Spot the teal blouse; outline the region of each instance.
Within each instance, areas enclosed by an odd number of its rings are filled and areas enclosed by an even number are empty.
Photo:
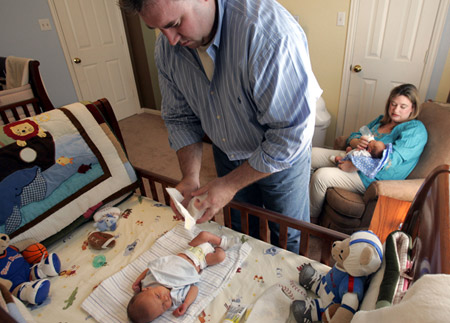
[[[380,125],[380,121],[384,115],[380,115],[379,117],[371,122],[367,126],[374,135],[375,139],[384,143],[392,143],[393,147],[392,153],[387,163],[377,174],[374,179],[370,179],[359,171],[357,172],[366,188],[374,181],[379,180],[401,180],[406,178],[414,168],[418,162],[420,157],[427,142],[428,136],[426,128],[420,120],[412,120],[399,124],[392,129],[391,133],[384,134],[377,132]],[[346,141],[348,145],[353,138],[359,138],[363,135],[359,132],[353,132]]]

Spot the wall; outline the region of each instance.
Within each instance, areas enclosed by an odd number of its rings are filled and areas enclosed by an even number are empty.
[[[332,117],[330,126],[327,130],[326,145],[332,146],[332,142],[334,141],[339,102],[346,41],[346,36],[350,6],[350,0],[319,0],[309,1],[287,0],[278,0],[291,14],[299,17],[299,22],[307,35],[311,59],[313,70],[320,85],[324,91],[322,95],[328,110]],[[345,12],[346,19],[345,26],[336,26],[337,16],[338,12]]]
[[[54,26],[47,0],[0,0],[0,38],[1,50],[0,55],[5,56],[10,55],[35,58],[41,62],[41,72],[50,97],[55,105],[59,106],[77,101],[76,93],[67,67],[59,39]],[[332,122],[328,130],[326,144],[331,145],[334,138],[337,117],[341,83],[350,0],[316,0],[312,1],[286,0],[278,0],[294,15],[299,16],[299,21],[308,37],[313,68],[318,80],[324,91],[323,96],[329,111],[332,116]],[[450,33],[447,28],[439,49],[442,54],[436,61],[428,93],[435,96],[427,97],[432,99],[445,100],[450,88],[450,57],[449,53]],[[157,105],[160,99],[153,59],[153,47],[155,36],[153,32],[144,27],[143,31],[149,63]],[[53,30],[44,32],[39,30],[38,19],[49,18]],[[336,18],[339,11],[346,12],[346,24],[343,28],[336,26]],[[449,24],[450,14],[447,18],[447,25]]]
[[[433,70],[429,87],[425,100],[430,99],[443,102],[446,102],[450,89],[450,6],[449,6],[447,15],[447,19],[445,24],[436,59],[435,65]]]
[[[1,56],[16,56],[36,59],[41,62],[40,69],[43,80],[50,98],[55,107],[75,102],[77,98],[75,90],[64,56],[54,24],[47,0],[0,0],[0,32]],[[49,31],[41,31],[38,20],[48,18],[53,28]]]

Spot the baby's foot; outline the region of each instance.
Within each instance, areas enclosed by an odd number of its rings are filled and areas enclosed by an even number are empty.
[[[226,250],[236,245],[238,245],[242,244],[240,238],[241,237],[236,236],[232,237],[228,237],[223,235],[222,237],[221,235],[221,242],[219,246],[221,248],[224,250]]]

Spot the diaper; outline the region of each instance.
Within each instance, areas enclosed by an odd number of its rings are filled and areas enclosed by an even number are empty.
[[[182,252],[184,254],[192,260],[196,266],[199,266],[201,270],[205,268],[207,266],[206,259],[206,255],[212,252],[214,252],[214,247],[209,243],[207,242],[195,247],[191,247],[188,249]]]

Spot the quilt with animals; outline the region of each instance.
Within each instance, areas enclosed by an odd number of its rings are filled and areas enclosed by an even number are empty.
[[[105,154],[114,153],[116,157],[118,152],[111,151],[110,147],[103,147],[102,142],[114,146],[108,138],[101,126],[97,124],[84,105],[78,103],[8,124],[1,127],[0,134],[0,232],[8,234],[12,238],[59,211],[84,194],[111,178],[116,170],[112,170],[112,166],[106,159]],[[126,161],[119,172],[119,180],[122,184],[104,192],[97,201],[88,198],[70,212],[74,217],[61,224],[62,228],[121,187],[125,187],[136,181],[135,174],[130,164]],[[39,237],[31,236],[39,240],[45,239],[46,236]]]

